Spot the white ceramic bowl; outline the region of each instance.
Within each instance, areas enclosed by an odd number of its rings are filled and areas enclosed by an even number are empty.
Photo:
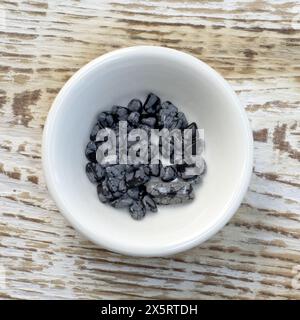
[[[75,228],[93,242],[110,250],[130,255],[141,256],[161,256],[176,253],[193,247],[208,239],[225,225],[240,205],[249,183],[252,169],[252,135],[246,115],[232,89],[220,75],[206,64],[192,56],[172,49],[148,46],[140,46],[118,50],[104,55],[92,61],[77,72],[64,86],[54,101],[45,126],[43,140],[43,166],[48,188],[59,209]],[[160,206],[156,214],[149,214],[141,221],[132,220],[126,210],[118,210],[101,203],[98,199],[95,186],[90,183],[85,174],[85,165],[87,161],[84,154],[85,147],[89,139],[89,134],[99,112],[110,109],[113,104],[125,105],[133,97],[144,99],[149,92],[154,92],[163,99],[171,101],[186,114],[189,121],[194,121],[204,130],[206,147],[205,157],[208,169],[202,184],[196,191],[196,198],[189,204],[174,206]]]

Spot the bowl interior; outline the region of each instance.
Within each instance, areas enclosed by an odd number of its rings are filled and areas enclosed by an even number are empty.
[[[249,159],[249,142],[248,129],[235,96],[222,78],[205,64],[188,55],[167,49],[163,50],[151,48],[138,48],[125,50],[104,56],[86,66],[69,81],[55,101],[48,119],[44,139],[45,170],[48,186],[59,207],[72,224],[90,239],[103,246],[121,252],[138,255],[157,255],[171,253],[188,247],[195,243],[205,239],[208,234],[227,222],[240,200]],[[85,165],[87,161],[84,154],[85,147],[89,139],[89,134],[99,112],[110,109],[115,104],[126,106],[129,100],[135,97],[144,100],[148,92],[153,92],[165,100],[171,100],[187,117],[189,122],[195,121],[204,131],[206,148],[205,157],[207,164],[207,172],[201,185],[197,187],[195,200],[189,204],[172,206],[160,206],[158,212],[148,214],[144,220],[138,222],[131,219],[127,211],[115,209],[101,203],[97,198],[96,186],[91,184],[85,175]]]

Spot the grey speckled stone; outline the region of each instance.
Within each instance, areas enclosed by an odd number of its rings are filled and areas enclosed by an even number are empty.
[[[157,204],[161,204],[165,205],[172,204],[177,204],[189,201],[194,198],[193,186],[189,183],[177,180],[179,181],[165,182],[158,182],[150,181],[147,185],[147,189],[146,187],[147,192],[151,195]]]

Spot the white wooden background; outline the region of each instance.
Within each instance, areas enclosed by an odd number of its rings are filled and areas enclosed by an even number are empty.
[[[270,0],[183,1],[177,0],[150,1],[128,0],[98,1],[94,0],[0,0],[0,298],[51,298],[122,298],[287,299],[300,298],[300,72],[300,0]],[[90,60],[113,49],[140,44],[164,45],[191,53],[209,64],[223,75],[234,88],[247,112],[254,132],[255,150],[254,172],[249,190],[238,212],[225,228],[205,244],[186,252],[166,258],[146,259],[126,257],[97,247],[85,240],[69,226],[48,195],[41,168],[41,141],[44,122],[55,95],[73,73]]]

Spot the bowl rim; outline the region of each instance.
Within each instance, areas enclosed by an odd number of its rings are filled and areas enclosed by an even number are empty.
[[[206,241],[224,227],[238,209],[244,197],[250,183],[252,173],[253,161],[253,137],[251,127],[245,111],[240,102],[235,92],[225,79],[216,71],[204,62],[188,53],[169,48],[157,46],[134,46],[115,50],[97,57],[78,70],[63,86],[54,100],[48,113],[43,132],[42,145],[42,163],[46,184],[49,192],[61,213],[78,232],[91,241],[96,244],[111,251],[131,256],[153,257],[166,256],[190,249]],[[59,112],[59,107],[64,98],[74,84],[83,76],[99,65],[106,59],[129,55],[137,52],[142,53],[153,53],[171,56],[184,60],[200,64],[202,68],[220,81],[228,93],[234,101],[234,105],[239,107],[238,111],[245,130],[245,141],[247,145],[245,158],[245,162],[237,191],[224,212],[215,223],[209,229],[193,238],[186,241],[160,248],[140,250],[133,251],[130,247],[126,249],[118,247],[107,239],[101,238],[101,235],[96,237],[90,234],[88,230],[76,219],[65,205],[61,197],[56,190],[51,168],[49,153],[52,126]]]

